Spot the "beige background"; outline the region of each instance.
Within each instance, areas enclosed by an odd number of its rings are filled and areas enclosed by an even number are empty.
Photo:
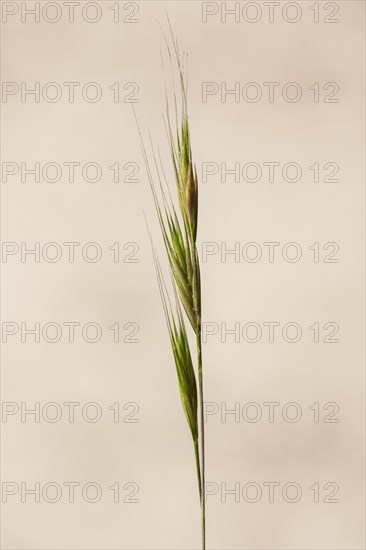
[[[208,549],[364,549],[363,512],[363,399],[363,275],[364,25],[364,2],[340,2],[339,24],[314,24],[308,2],[300,2],[304,14],[297,24],[286,23],[280,15],[271,25],[265,17],[256,24],[221,22],[218,16],[201,23],[201,1],[157,2],[139,2],[138,24],[112,23],[111,2],[100,2],[104,17],[94,25],[81,20],[79,10],[74,23],[21,22],[18,13],[2,26],[3,82],[99,82],[104,96],[94,105],[79,98],[71,105],[64,97],[57,103],[21,101],[18,94],[3,104],[3,162],[98,162],[103,168],[103,179],[90,184],[77,177],[75,182],[21,182],[18,174],[2,185],[2,240],[18,242],[98,242],[104,249],[99,263],[62,259],[57,263],[21,261],[18,254],[3,264],[3,322],[98,322],[104,333],[98,344],[83,342],[79,334],[71,345],[65,333],[58,343],[21,343],[19,333],[3,345],[2,400],[10,403],[98,402],[104,412],[99,423],[84,422],[78,413],[73,425],[63,416],[58,423],[22,421],[16,414],[2,424],[2,482],[98,482],[104,491],[99,503],[68,502],[66,492],[58,503],[21,501],[18,493],[2,506],[2,544],[4,549],[197,549],[200,541],[199,511],[192,446],[181,407],[143,216],[145,210],[157,242],[160,238],[139,148],[139,141],[129,103],[114,103],[108,85],[136,81],[140,88],[136,110],[143,129],[150,129],[163,150],[166,145],[161,115],[165,103],[160,57],[164,44],[158,24],[168,10],[176,35],[190,57],[190,111],[195,159],[200,173],[201,162],[298,162],[304,169],[300,182],[221,183],[218,175],[201,184],[199,242],[235,243],[298,242],[303,250],[302,260],[293,264],[282,260],[235,263],[230,255],[224,264],[217,254],[202,265],[204,321],[232,324],[298,321],[304,332],[298,344],[288,344],[279,336],[272,345],[264,336],[258,344],[221,342],[220,335],[210,337],[204,347],[205,401],[228,404],[255,402],[262,406],[263,419],[256,423],[234,422],[232,416],[223,424],[217,414],[207,421],[207,481],[227,484],[259,482],[264,492],[258,503],[220,501],[219,495],[209,497],[207,508]],[[202,104],[201,85],[205,82],[298,82],[305,92],[300,102],[221,103],[217,95]],[[263,482],[297,482],[304,492],[299,503],[289,504],[276,492],[275,503],[269,503]],[[281,403],[298,402],[304,414],[298,423],[285,422],[280,414],[269,424],[263,402]],[[140,163],[139,183],[113,183],[108,167],[116,161]],[[339,104],[314,103],[308,87],[317,81],[339,83]],[[114,503],[109,488],[115,481],[139,483],[139,504]],[[339,183],[314,183],[308,167],[316,161],[339,163]],[[339,263],[314,263],[308,247],[315,242],[340,244]],[[336,322],[340,327],[338,344],[312,343],[309,325]],[[138,424],[112,423],[109,408],[114,402],[139,404]],[[139,343],[114,343],[109,327],[115,322],[140,324]],[[114,243],[137,242],[139,263],[114,263],[108,247]],[[339,484],[338,503],[314,503],[309,488],[314,482]],[[339,404],[338,423],[314,423],[309,407],[315,402]]]

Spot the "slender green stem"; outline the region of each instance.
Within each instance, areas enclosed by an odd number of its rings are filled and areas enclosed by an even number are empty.
[[[205,522],[206,524],[205,511],[205,448],[204,425],[204,409],[203,386],[202,359],[202,350],[201,327],[201,322],[199,322],[199,326],[196,335],[197,350],[198,364],[199,386],[200,410],[201,445],[201,515],[202,537],[202,550],[205,550],[206,546],[206,529]]]
[[[197,481],[198,479],[199,492],[200,504],[202,501],[202,487],[201,474],[200,463],[199,448],[198,439],[194,440],[194,448],[196,461]]]

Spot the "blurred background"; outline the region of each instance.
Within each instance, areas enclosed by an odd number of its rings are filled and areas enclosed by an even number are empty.
[[[175,190],[162,114],[166,106],[162,54],[168,79],[170,71],[161,26],[168,35],[167,12],[181,49],[189,53],[189,109],[194,158],[200,182],[198,238],[202,272],[206,421],[207,505],[207,547],[211,549],[364,549],[364,376],[363,372],[364,174],[364,3],[359,1],[315,2],[208,2],[176,1],[81,2],[2,2],[2,161],[2,250],[3,410],[2,429],[3,547],[7,549],[184,550],[200,548],[200,518],[193,448],[182,409],[143,213],[147,218],[162,261],[166,264],[132,109],[133,105],[146,140],[150,131]]]

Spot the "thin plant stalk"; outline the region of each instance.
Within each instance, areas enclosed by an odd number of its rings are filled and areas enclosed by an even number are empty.
[[[198,439],[194,441],[194,448],[196,464],[197,482],[198,480],[199,494],[200,502],[202,502],[202,489],[201,470],[200,457],[199,448],[199,444]]]
[[[200,494],[201,506],[201,520],[202,542],[202,549],[205,550],[206,546],[206,524],[205,503],[206,499],[205,488],[205,440],[204,417],[204,412],[203,407],[204,403],[203,386],[202,350],[201,322],[196,336],[197,356],[198,364],[199,388],[200,416],[200,423],[201,435],[200,439],[201,447],[201,486],[202,486]]]

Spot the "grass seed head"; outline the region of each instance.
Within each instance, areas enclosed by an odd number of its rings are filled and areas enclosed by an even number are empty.
[[[173,311],[158,259],[154,250],[154,259],[158,282],[166,320],[177,374],[179,388],[182,405],[193,440],[198,441],[198,428],[197,405],[198,407],[196,378],[193,366],[187,334],[184,321],[179,303],[177,292],[174,290],[175,306],[175,313]]]

